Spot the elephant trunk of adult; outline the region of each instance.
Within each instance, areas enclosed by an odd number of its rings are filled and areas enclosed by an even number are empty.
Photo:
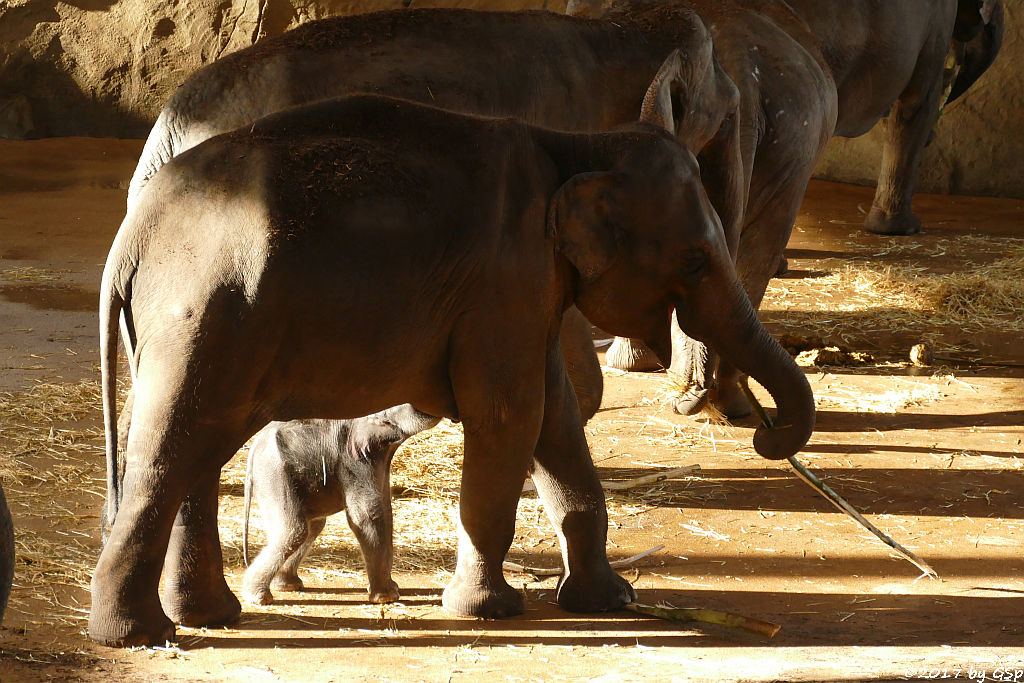
[[[735,280],[725,288],[729,293],[725,306],[721,306],[722,297],[697,297],[696,307],[685,304],[677,306],[677,318],[681,328],[716,350],[721,357],[760,383],[772,396],[778,408],[773,428],[759,427],[754,436],[754,446],[759,455],[772,460],[784,459],[798,452],[811,436],[815,421],[815,409],[813,395],[806,377],[790,356],[762,325],[739,282]],[[685,324],[690,321],[707,321],[697,325]]]

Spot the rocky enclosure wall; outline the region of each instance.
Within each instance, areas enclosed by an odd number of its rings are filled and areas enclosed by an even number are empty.
[[[564,0],[198,0],[0,0],[0,137],[83,136],[144,137],[166,98],[193,71],[219,56],[251,44],[260,37],[281,33],[306,21],[328,16],[402,7],[445,6],[478,9],[546,9],[563,12]],[[1003,52],[994,67],[962,98],[947,109],[923,163],[921,189],[927,191],[1024,197],[1024,82],[1018,70],[1024,56],[1024,0],[1005,0],[1008,24]],[[818,170],[821,177],[873,184],[880,158],[880,130],[856,140],[833,140]]]

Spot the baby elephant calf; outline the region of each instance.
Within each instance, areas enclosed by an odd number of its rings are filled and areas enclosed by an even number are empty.
[[[399,590],[392,578],[392,514],[390,496],[390,463],[397,448],[406,438],[435,425],[439,419],[420,413],[407,404],[362,418],[347,420],[312,419],[270,423],[257,436],[250,450],[245,485],[245,524],[243,532],[243,551],[248,565],[248,522],[252,495],[258,500],[268,542],[244,575],[243,598],[253,604],[269,604],[274,599],[270,589],[299,590],[304,586],[297,574],[298,567],[324,527],[328,516],[346,509],[349,524],[360,544],[369,580],[369,600],[377,604],[397,600]]]

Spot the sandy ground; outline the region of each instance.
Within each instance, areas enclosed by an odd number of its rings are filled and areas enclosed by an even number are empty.
[[[896,680],[910,678],[1024,680],[1024,458],[1024,345],[1018,332],[960,324],[908,324],[850,304],[857,293],[828,287],[828,277],[850,263],[916,265],[922,273],[955,271],[966,260],[993,260],[1006,236],[1021,236],[1024,201],[921,196],[916,203],[927,227],[923,236],[895,239],[860,232],[861,211],[871,205],[869,189],[815,182],[811,188],[789,249],[791,273],[773,283],[762,314],[776,332],[815,332],[876,357],[869,365],[807,369],[820,407],[817,431],[801,458],[875,523],[929,561],[942,580],[927,580],[797,480],[784,464],[763,462],[750,448],[753,421],[723,429],[673,414],[661,404],[669,388],[664,374],[607,373],[604,407],[587,428],[595,460],[604,479],[621,479],[695,463],[701,470],[665,483],[611,496],[610,557],[617,560],[662,543],[665,548],[624,570],[643,603],[712,607],[775,622],[783,628],[772,640],[724,628],[667,622],[631,614],[571,615],[552,605],[554,580],[509,574],[528,593],[528,612],[500,623],[451,618],[440,609],[439,596],[453,564],[454,529],[439,529],[441,566],[427,568],[404,561],[419,544],[408,523],[418,501],[406,500],[396,518],[397,580],[404,591],[401,604],[368,606],[354,540],[342,525],[327,545],[347,565],[307,575],[307,592],[282,594],[271,607],[245,607],[240,623],[228,629],[180,629],[177,647],[124,651],[95,646],[84,636],[89,567],[98,551],[102,474],[98,403],[53,425],[54,448],[28,451],[17,419],[0,424],[0,466],[20,536],[16,586],[0,637],[0,680],[164,681],[521,680]],[[96,383],[98,362],[95,304],[105,253],[122,217],[127,180],[142,145],[138,141],[60,139],[0,144],[0,391],[15,404],[35,385]],[[517,536],[511,558],[535,566],[552,566],[557,558],[553,533],[528,530]],[[915,369],[906,362],[909,345],[926,338],[936,342],[940,368]],[[229,582],[237,590],[242,571],[234,529],[224,531]],[[241,514],[241,490],[224,487],[223,524]],[[87,436],[74,452],[60,446],[65,428]],[[74,545],[76,564],[51,548]]]

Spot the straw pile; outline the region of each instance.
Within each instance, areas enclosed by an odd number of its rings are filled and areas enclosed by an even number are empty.
[[[37,384],[24,393],[0,393],[0,473],[12,513],[16,519],[16,578],[8,612],[29,615],[25,630],[57,623],[79,630],[88,613],[74,595],[86,596],[98,548],[98,514],[105,489],[103,479],[102,434],[98,428],[100,399],[99,385],[93,381],[70,384]]]
[[[820,311],[860,313],[866,319],[864,332],[869,329],[947,327],[1011,331],[1024,331],[1024,240],[974,236],[935,242],[930,248],[920,245],[900,245],[805,281],[814,291],[804,292],[787,280],[772,280],[764,300],[763,310],[786,310],[789,320],[802,328],[814,327],[827,334],[840,332],[838,324],[832,320],[821,321]],[[915,259],[927,264],[927,258],[956,253],[969,254],[972,261],[965,257],[955,272],[945,273],[930,272],[926,266],[897,264],[877,265],[880,256],[889,256],[896,251],[914,252]],[[800,311],[791,310],[798,304]]]

